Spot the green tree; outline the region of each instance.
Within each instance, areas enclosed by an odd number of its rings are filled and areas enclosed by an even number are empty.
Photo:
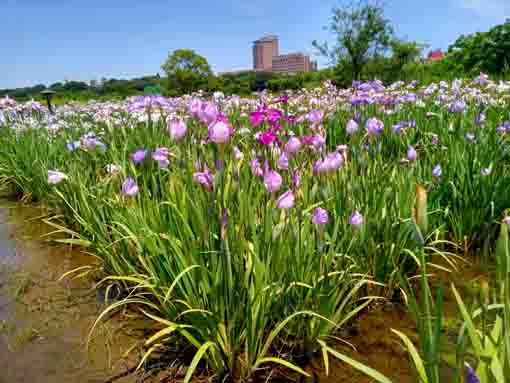
[[[163,70],[166,74],[168,79],[170,90],[180,94],[192,92],[207,84],[208,78],[213,74],[210,66],[205,57],[199,55],[192,50],[186,49],[178,49],[169,55],[162,67]]]
[[[335,37],[335,44],[330,48],[327,42],[321,43],[315,40],[313,44],[320,54],[329,58],[334,66],[342,66],[342,72],[349,71],[353,79],[360,79],[363,70],[368,61],[384,54],[392,44],[393,29],[389,21],[384,16],[384,10],[380,3],[367,0],[360,0],[341,7],[333,7],[333,15],[328,29]]]
[[[459,74],[465,74],[474,75],[481,71],[495,75],[502,75],[510,63],[510,20],[503,24],[497,25],[486,32],[480,32],[470,35],[462,35],[449,47],[445,60],[448,65],[449,69]]]

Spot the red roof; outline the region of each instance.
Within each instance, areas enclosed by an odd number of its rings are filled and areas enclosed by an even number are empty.
[[[437,51],[431,51],[428,55],[427,60],[430,61],[441,59],[444,57],[444,53],[440,50],[435,50]]]

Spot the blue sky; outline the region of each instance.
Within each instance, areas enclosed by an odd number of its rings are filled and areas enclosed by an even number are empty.
[[[194,0],[188,1],[160,0],[0,0],[0,88],[17,87],[68,80],[91,80],[103,77],[126,78],[157,73],[169,52],[179,48],[190,48],[205,56],[216,72],[220,71],[252,68],[251,42],[267,32],[280,35],[280,52],[302,51],[314,53],[311,43],[314,39],[324,40],[332,37],[322,28],[329,23],[332,6],[340,4],[339,0]],[[386,15],[393,23],[398,37],[425,42],[433,48],[445,48],[461,34],[486,30],[510,17],[510,0],[386,0]],[[325,64],[324,60],[319,60],[319,64]]]

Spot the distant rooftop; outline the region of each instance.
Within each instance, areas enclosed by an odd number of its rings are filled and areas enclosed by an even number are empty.
[[[268,35],[264,36],[259,39],[255,40],[255,42],[267,42],[271,41],[278,40],[278,36],[274,35]]]

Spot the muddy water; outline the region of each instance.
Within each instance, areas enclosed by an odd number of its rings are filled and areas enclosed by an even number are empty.
[[[0,201],[0,383],[32,382],[37,383],[56,383],[107,382],[113,377],[120,377],[114,382],[136,382],[133,375],[122,377],[123,373],[132,368],[135,362],[121,357],[123,353],[133,345],[140,342],[140,336],[136,336],[136,327],[123,328],[124,321],[110,321],[93,333],[88,349],[85,344],[94,320],[105,306],[97,300],[91,281],[84,278],[59,280],[63,273],[81,266],[97,263],[95,258],[70,248],[50,246],[41,236],[49,232],[50,228],[36,218],[46,213],[42,208],[27,207]]]

